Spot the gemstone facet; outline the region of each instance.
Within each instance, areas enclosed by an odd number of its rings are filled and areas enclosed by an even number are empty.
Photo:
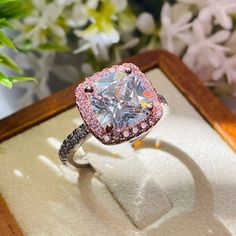
[[[131,126],[136,123],[144,120],[148,116],[147,112],[147,108],[151,103],[151,101],[145,93],[147,90],[147,86],[143,84],[138,75],[127,74],[124,72],[115,72],[104,76],[99,80],[94,83],[94,88],[96,92],[91,95],[89,99],[96,117],[100,123],[104,127],[110,123],[120,129]]]
[[[97,124],[99,127],[99,132],[95,129],[91,129],[95,136],[101,140],[104,143],[108,144],[117,143],[117,137],[123,136],[126,139],[119,142],[128,140],[141,134],[142,130],[139,129],[140,125],[146,124],[145,127],[149,128],[155,124],[160,118],[162,114],[162,108],[156,92],[147,78],[138,68],[138,67],[130,63],[127,63],[122,65],[117,65],[97,73],[78,86],[76,91],[77,105],[79,108],[82,116],[89,128],[91,124]],[[155,120],[154,124],[149,124],[147,121],[151,117]],[[94,88],[88,93],[85,88]],[[135,132],[129,132],[132,128]],[[160,114],[157,117],[156,114]]]

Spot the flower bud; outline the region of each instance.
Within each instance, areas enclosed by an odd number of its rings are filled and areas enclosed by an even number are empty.
[[[140,31],[141,32],[144,34],[152,34],[154,32],[155,28],[155,22],[153,16],[149,13],[145,12],[140,14],[137,20],[137,27]]]

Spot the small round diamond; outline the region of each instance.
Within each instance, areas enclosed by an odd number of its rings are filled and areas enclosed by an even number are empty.
[[[163,113],[162,108],[160,106],[159,108],[156,112],[156,116],[161,117]]]
[[[143,129],[147,128],[147,124],[148,123],[144,122],[142,123],[141,124],[141,128]]]
[[[128,132],[127,130],[123,132],[123,136],[127,138],[128,136],[129,138],[129,133],[130,135],[129,130]]]
[[[149,123],[152,127],[155,123],[156,122],[152,119],[149,119]]]
[[[101,134],[103,133],[103,128],[96,123],[94,122],[93,124],[95,128],[96,133]]]
[[[110,141],[110,137],[108,135],[104,135],[106,136],[103,136],[103,140],[106,142]]]
[[[139,130],[138,129],[137,127],[133,127],[132,130],[133,133],[136,134],[137,134]]]

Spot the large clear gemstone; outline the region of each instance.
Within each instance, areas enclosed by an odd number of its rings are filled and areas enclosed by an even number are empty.
[[[138,75],[130,74],[123,72],[114,72],[104,76],[94,83],[94,93],[90,96],[90,100],[92,107],[97,119],[103,127],[110,123],[116,126],[116,128],[131,127],[135,122],[140,122],[145,119],[148,115],[148,111],[147,107],[151,102],[147,95],[147,89]]]

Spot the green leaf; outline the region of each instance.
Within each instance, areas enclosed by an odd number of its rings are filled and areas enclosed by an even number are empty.
[[[14,26],[8,22],[5,18],[0,18],[0,28],[6,27],[10,28],[14,28]]]
[[[0,3],[3,4],[4,3],[15,2],[17,0],[0,0],[1,2]]]
[[[0,30],[0,43],[13,49],[17,49],[16,48],[14,44],[11,40],[9,37],[8,39],[8,37],[4,32]]]
[[[0,73],[0,83],[9,88],[12,88],[12,83],[9,79],[7,75],[6,75],[1,72]]]
[[[0,73],[0,83],[5,86],[9,88],[12,88],[13,84],[17,82],[28,81],[32,81],[37,82],[37,80],[35,78],[31,77],[17,76],[13,77],[9,77],[1,72]]]
[[[31,0],[16,0],[8,2],[5,2],[5,3],[0,0],[0,14],[1,18],[11,19],[16,18],[18,18],[29,14],[32,8],[32,5]],[[2,0],[4,1],[6,0]]]
[[[10,58],[7,56],[0,53],[0,64],[1,64],[10,68],[20,73],[22,72],[21,68]]]
[[[70,49],[67,45],[63,45],[54,43],[45,43],[47,44],[40,45],[40,46],[39,48],[43,50],[49,50],[64,51],[69,51]]]
[[[37,82],[37,80],[33,77],[18,76],[14,77],[8,77],[8,78],[11,82],[12,83],[20,82],[25,81],[32,81]]]
[[[12,88],[12,82],[6,77],[4,78],[0,78],[0,83],[9,88]]]

